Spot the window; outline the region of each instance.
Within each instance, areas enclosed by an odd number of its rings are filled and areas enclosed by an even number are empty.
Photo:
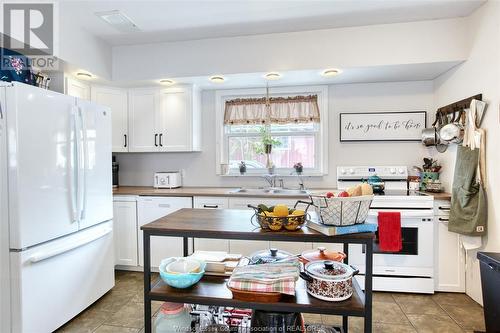
[[[298,88],[271,88],[271,97],[287,97],[301,95],[309,95],[313,93],[317,95],[320,114],[320,122],[312,122],[277,124],[270,124],[268,128],[273,138],[278,140],[280,144],[272,147],[271,159],[274,165],[276,174],[287,175],[292,173],[294,164],[300,162],[304,165],[304,175],[321,175],[327,170],[326,162],[327,138],[326,128],[328,123],[326,106],[327,86],[306,88],[302,87]],[[220,174],[220,164],[229,164],[229,175],[239,175],[238,164],[244,160],[247,167],[247,174],[264,174],[268,172],[266,168],[266,155],[259,152],[259,144],[261,140],[261,131],[267,125],[261,124],[224,124],[224,112],[225,102],[237,98],[259,98],[265,95],[262,90],[253,89],[249,90],[240,90],[218,91],[216,95],[217,113],[216,121],[218,138],[217,153],[219,157],[217,169]]]

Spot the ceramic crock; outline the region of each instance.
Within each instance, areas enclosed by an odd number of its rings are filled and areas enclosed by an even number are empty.
[[[352,280],[353,276],[360,272],[356,269],[343,263],[328,260],[312,261],[305,265],[305,272],[301,272],[301,277],[307,282],[307,292],[311,295],[322,300],[329,301],[342,301],[351,297],[353,293]]]

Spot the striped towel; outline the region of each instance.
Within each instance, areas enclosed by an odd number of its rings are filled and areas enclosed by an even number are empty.
[[[299,276],[300,265],[297,260],[296,262],[290,262],[263,264],[257,265],[240,266],[235,268],[228,282],[228,286],[231,288],[247,291],[262,292],[277,292],[291,295],[295,295],[295,284]]]

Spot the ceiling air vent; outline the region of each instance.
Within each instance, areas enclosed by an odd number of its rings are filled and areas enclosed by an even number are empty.
[[[139,27],[128,17],[123,13],[118,10],[111,10],[113,11],[97,12],[95,14],[107,23],[112,26],[116,29],[122,32],[135,32],[140,31]]]

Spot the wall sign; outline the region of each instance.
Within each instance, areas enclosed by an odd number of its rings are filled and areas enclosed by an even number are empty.
[[[363,113],[340,113],[340,142],[369,141],[421,141],[421,130],[426,128],[427,119],[425,111],[417,111],[413,112],[385,112]]]

